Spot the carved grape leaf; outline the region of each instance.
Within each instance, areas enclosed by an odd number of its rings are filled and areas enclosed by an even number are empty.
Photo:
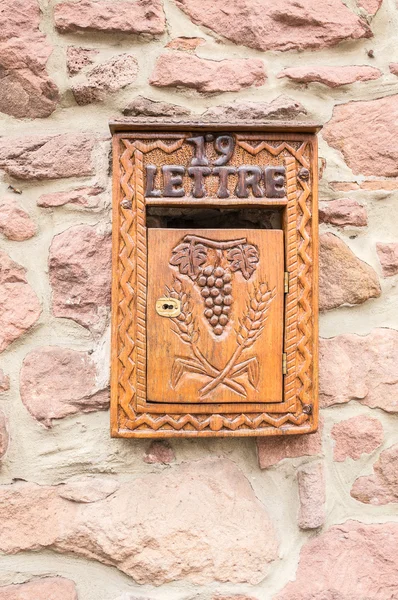
[[[170,260],[170,264],[178,267],[181,274],[187,275],[194,280],[197,276],[200,270],[201,265],[205,263],[207,258],[207,250],[203,244],[193,244],[189,242],[184,242],[176,246],[172,251],[172,257]]]
[[[241,271],[243,276],[247,281],[251,276],[255,270],[259,261],[259,256],[257,248],[253,245],[247,244],[242,244],[229,250],[227,254],[227,258],[230,263],[230,267],[232,271]]]

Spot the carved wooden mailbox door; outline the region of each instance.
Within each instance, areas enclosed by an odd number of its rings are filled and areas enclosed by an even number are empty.
[[[317,163],[316,126],[269,125],[184,123],[172,124],[154,120],[150,123],[116,122],[111,125],[114,141],[113,267],[112,386],[111,432],[116,437],[169,437],[307,434],[317,429]]]

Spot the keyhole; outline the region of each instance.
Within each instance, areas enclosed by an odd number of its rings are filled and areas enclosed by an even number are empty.
[[[178,300],[173,300],[171,297],[170,299],[166,297],[167,298],[159,298],[156,302],[156,311],[160,316],[167,317],[175,317],[179,315],[181,311],[180,304]]]

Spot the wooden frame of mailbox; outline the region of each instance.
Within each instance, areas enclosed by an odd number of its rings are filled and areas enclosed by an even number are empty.
[[[138,438],[255,436],[303,434],[316,431],[318,424],[318,230],[317,125],[292,123],[239,123],[167,122],[153,118],[151,122],[125,121],[111,123],[113,138],[113,256],[112,311],[111,400],[111,435],[115,437]],[[249,404],[241,403],[224,405],[160,404],[148,403],[146,397],[146,290],[148,284],[146,234],[146,205],[230,208],[235,207],[279,207],[283,212],[283,227],[285,242],[285,271],[288,275],[288,290],[285,296],[284,331],[285,374],[283,403],[273,404]],[[144,155],[156,148],[168,153],[184,139],[199,132],[231,132],[251,152],[258,153],[260,145],[274,156],[281,156],[286,170],[286,197],[278,199],[256,198],[247,199],[187,198],[144,198]]]

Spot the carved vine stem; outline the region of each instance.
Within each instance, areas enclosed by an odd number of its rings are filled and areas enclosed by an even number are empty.
[[[207,246],[212,248],[226,250],[224,249],[229,249],[241,244],[245,244],[248,240],[245,238],[241,238],[228,241],[218,241],[207,238],[201,236],[191,235],[187,235],[183,237],[183,242],[203,243]]]

